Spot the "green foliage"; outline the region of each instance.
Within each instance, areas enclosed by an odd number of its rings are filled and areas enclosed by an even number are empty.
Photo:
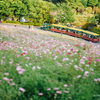
[[[94,17],[89,18],[87,19],[87,23],[91,23],[96,25],[97,23],[97,19]]]
[[[43,24],[39,23],[29,22],[25,22],[13,21],[5,20],[7,21],[3,21],[3,23],[10,23],[17,24],[28,25],[41,26]]]
[[[95,9],[96,15],[99,11],[99,9],[97,9],[96,10],[97,5],[100,9],[99,5],[100,7],[100,0],[0,0],[0,21],[1,19],[5,20],[9,20],[7,19],[8,17],[13,19],[14,21],[18,21],[20,18],[24,16],[27,21],[30,22],[35,23],[37,26],[40,22],[40,24],[47,22],[48,23],[53,23],[55,22],[55,19],[57,19],[56,21],[58,21],[65,24],[67,22],[72,23],[74,21],[75,17],[74,18],[73,14],[83,14],[86,9],[87,11],[87,7],[95,8],[94,11]],[[57,17],[54,16],[56,15],[50,14],[55,12]],[[89,13],[93,13],[93,11],[94,10],[91,10],[92,12]],[[90,10],[89,8],[89,10],[88,13]],[[94,7],[95,5],[96,7]]]
[[[5,1],[1,0],[0,3],[0,18],[7,18],[7,17],[9,14],[9,8],[8,10],[9,6],[9,3],[5,3]]]
[[[98,15],[97,14],[95,18],[97,19],[99,25],[100,23],[100,12]]]
[[[97,6],[100,8],[100,3],[99,1]]]
[[[88,3],[88,0],[81,0],[82,5],[86,8]]]
[[[33,1],[34,0],[27,0],[29,1],[25,0],[1,0],[0,3],[0,18],[4,18],[2,19],[9,17],[11,17],[15,20],[13,21],[18,21],[19,18],[23,16],[26,17],[27,20],[33,22],[34,20],[34,23],[38,23],[49,22],[53,19],[52,15],[50,15],[50,11],[53,9],[54,5],[51,3],[46,2],[41,0],[37,0]]]
[[[73,14],[74,14],[71,10],[71,8],[65,3],[61,3],[63,4],[57,4],[58,9],[57,13],[58,13],[56,18],[57,20],[58,21],[62,23],[65,23],[66,25],[67,22],[72,23],[74,21]]]
[[[30,7],[29,16],[29,17],[33,19],[34,22],[41,23],[48,22],[48,20],[52,20],[52,18],[50,14],[50,10],[53,9],[50,7],[54,6],[50,4],[52,3],[45,2],[41,0],[37,0],[33,1],[33,5],[32,3],[33,7],[31,9]],[[47,5],[48,5],[48,6],[47,7]]]
[[[13,23],[20,24],[20,22],[16,21],[11,21],[7,20],[2,22],[9,23]]]
[[[46,1],[53,2],[55,4],[65,2],[68,0],[43,0]]]
[[[91,6],[92,7],[97,5],[98,4],[98,0],[88,0],[88,6]]]
[[[95,32],[96,33],[100,34],[100,26],[99,28],[97,27],[98,17],[97,16],[95,17],[88,18],[87,22],[83,27],[83,29]]]
[[[87,19],[87,23],[83,26],[83,29],[91,31],[95,28],[94,27],[98,26],[97,25],[97,19],[94,17],[89,18]]]
[[[99,34],[100,36],[100,27],[94,27],[94,29],[92,31]]]
[[[87,24],[83,25],[83,29],[91,31],[95,28],[94,27],[98,26],[97,25],[93,23],[85,23]]]

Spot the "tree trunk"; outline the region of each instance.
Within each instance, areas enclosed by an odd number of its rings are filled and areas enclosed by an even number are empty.
[[[18,21],[18,18],[14,16],[13,17],[14,21]]]

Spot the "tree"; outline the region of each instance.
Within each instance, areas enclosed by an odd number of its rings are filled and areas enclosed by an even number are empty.
[[[54,5],[51,3],[41,0],[36,0],[30,3],[33,5],[29,8],[29,17],[31,20],[32,21],[35,23],[40,23],[49,22],[49,20],[52,20],[52,15],[50,15],[50,11],[51,11]],[[48,5],[48,6],[47,7],[47,5]]]
[[[9,2],[6,3],[5,1],[7,0],[4,1],[2,0],[0,2],[0,18],[4,19],[8,17],[10,12],[9,10],[9,6],[10,6]]]
[[[97,20],[98,24],[100,24],[100,13],[96,15],[95,19]]]
[[[27,9],[25,5],[24,6],[24,2],[23,4],[21,0],[1,0],[0,3],[0,18],[3,18],[4,19],[10,16],[11,17],[13,17],[16,22],[19,18],[19,17],[27,14]]]
[[[48,1],[54,3],[55,4],[59,3],[66,2],[66,0],[45,0],[43,1]]]
[[[16,22],[21,16],[23,16],[27,14],[27,10],[26,6],[21,2],[23,1],[16,0],[12,0],[14,1],[10,2],[10,9],[9,7],[10,12],[9,16],[13,17]]]
[[[63,4],[57,4],[58,10],[58,12],[56,13],[58,13],[56,18],[57,18],[58,21],[62,23],[65,23],[66,25],[67,22],[72,23],[74,21],[73,14],[74,14],[71,10],[71,8],[65,3],[61,3]]]
[[[86,8],[87,6],[88,0],[81,0],[82,5]]]
[[[93,8],[95,6],[98,4],[98,0],[88,0],[88,1],[87,5]]]
[[[95,28],[93,27],[96,27],[98,22],[97,23],[97,19],[94,17],[89,18],[87,19],[87,23],[82,27],[85,29],[91,31]]]

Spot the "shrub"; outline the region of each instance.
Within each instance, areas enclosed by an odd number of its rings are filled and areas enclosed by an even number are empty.
[[[30,22],[23,22],[13,21],[9,21],[7,20],[2,22],[7,23],[12,23],[25,25],[29,25],[40,26],[42,25],[42,23],[38,23]]]
[[[98,28],[99,27],[94,27],[93,32],[98,33],[100,36],[100,27]]]
[[[95,26],[96,28],[96,24],[92,23],[86,23],[85,26],[84,24],[82,28],[86,30],[92,31],[94,28]]]
[[[2,22],[9,23],[13,23],[20,24],[20,22],[16,21],[11,21],[7,20]]]

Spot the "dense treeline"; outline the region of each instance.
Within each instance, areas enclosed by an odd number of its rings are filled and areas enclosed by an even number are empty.
[[[51,16],[50,12],[54,7],[55,5],[51,3],[43,1],[44,0],[0,0],[0,19],[1,17],[4,21],[5,20],[9,17],[13,19],[11,20],[17,21],[23,16],[28,20],[26,21],[40,23],[47,21],[48,22],[52,20],[52,14]]]
[[[75,3],[73,4],[78,3],[83,3],[81,4],[85,6],[83,7],[91,6],[91,7],[99,5],[100,7],[100,0],[45,0],[43,1],[48,1],[56,4],[57,3],[66,3],[70,2],[71,4]]]
[[[100,0],[0,0],[0,20],[3,19],[4,21],[9,19],[9,17],[11,21],[20,21],[20,19],[24,16],[27,22],[31,22],[36,24],[34,25],[40,25],[45,22],[52,23],[64,23],[62,24],[70,23],[74,25],[80,26],[81,25],[86,25],[83,27],[90,25],[92,23],[93,26],[100,24]],[[81,23],[77,23],[80,22],[81,22],[83,15],[84,16],[83,20],[85,21]],[[86,27],[86,29],[92,30],[91,29]],[[81,20],[79,20],[80,18]]]

